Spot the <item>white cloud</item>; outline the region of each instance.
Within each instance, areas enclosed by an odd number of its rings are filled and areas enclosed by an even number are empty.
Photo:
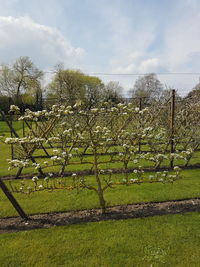
[[[29,17],[26,16],[17,18],[9,16],[10,17],[0,16],[0,55],[1,61],[6,63],[15,59],[20,56],[29,56],[35,63],[37,65],[43,69],[53,67],[56,63],[61,62],[65,63],[65,67],[78,68],[85,54],[84,49],[77,47],[73,47],[71,43],[55,28],[39,24],[35,22]]]
[[[115,67],[112,71],[112,73],[127,74],[133,73],[136,69],[135,65],[132,63],[130,64],[129,64],[125,66],[121,66]]]
[[[200,30],[199,26],[200,16],[200,7],[198,0],[198,5],[196,0],[188,0],[184,3],[188,5],[184,7],[179,6],[179,15],[175,20],[175,18],[169,23],[167,28],[164,34],[164,43],[163,52],[165,60],[169,67],[170,71],[198,71],[200,67],[200,63],[199,59],[200,53]]]
[[[148,58],[150,59],[145,59],[147,60],[142,61],[138,69],[139,69],[139,72],[142,73],[157,72],[161,72],[164,67],[162,65],[159,58]]]

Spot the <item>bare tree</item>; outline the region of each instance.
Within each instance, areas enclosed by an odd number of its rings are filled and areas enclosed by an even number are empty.
[[[139,77],[136,81],[132,90],[130,90],[131,97],[140,97],[148,99],[148,102],[152,102],[153,100],[157,100],[162,96],[164,89],[163,90],[163,85],[157,78],[156,74],[152,73],[150,73],[143,76],[144,77]]]
[[[13,65],[10,66],[5,64],[1,65],[0,80],[0,91],[1,95],[6,95],[15,99],[17,104],[19,103],[20,99],[20,95],[23,93],[27,93],[27,92],[32,94],[41,90],[41,79],[43,75],[42,71],[35,67],[33,63],[29,57],[20,57],[15,61]]]
[[[200,83],[197,83],[199,84],[195,84],[197,85],[189,92],[185,98],[186,99],[191,102],[194,103],[196,103],[200,101]]]
[[[122,97],[123,87],[119,84],[120,83],[115,81],[111,81],[107,83],[104,88],[103,96],[105,101],[110,101],[114,103],[117,103],[122,102]]]

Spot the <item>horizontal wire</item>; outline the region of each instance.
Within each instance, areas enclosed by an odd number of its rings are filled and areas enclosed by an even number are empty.
[[[98,72],[85,72],[82,74],[95,75],[105,75],[114,76],[144,76],[149,74],[162,75],[200,75],[200,72],[156,72],[140,73],[114,73]],[[47,70],[45,71],[41,71],[44,73],[54,74],[58,72],[59,71],[51,70]],[[0,72],[4,70],[2,69],[0,69]]]

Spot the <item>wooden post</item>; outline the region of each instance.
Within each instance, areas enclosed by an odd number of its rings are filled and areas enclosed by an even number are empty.
[[[139,100],[139,109],[141,112],[142,108],[142,97],[140,97]],[[141,141],[139,137],[138,146],[138,151],[140,154],[141,150]]]
[[[0,177],[0,188],[1,188],[3,192],[11,203],[17,212],[20,216],[22,218],[26,220],[28,220],[28,217],[21,207],[17,201],[11,193],[8,188],[3,181],[3,179],[2,181]]]
[[[170,144],[170,153],[174,153],[174,130],[175,114],[175,89],[172,90],[171,101],[171,108],[170,113],[171,111],[170,118],[171,116],[170,121],[171,137]],[[170,167],[173,168],[174,166],[174,162],[173,158],[170,162]]]
[[[25,137],[25,128],[24,121],[22,121],[23,134],[23,137]]]
[[[139,100],[139,109],[141,112],[142,108],[142,97],[140,97]]]

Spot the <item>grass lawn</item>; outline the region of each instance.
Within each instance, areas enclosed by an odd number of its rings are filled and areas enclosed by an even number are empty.
[[[57,227],[48,229],[36,230],[0,235],[0,262],[2,267],[7,266],[11,267],[22,266],[36,266],[40,267],[51,266],[120,266],[181,266],[185,267],[194,266],[199,266],[200,260],[200,229],[199,224],[200,218],[200,214],[196,213],[189,213],[182,215],[171,215],[138,219],[133,219],[92,223],[85,223],[76,225]]]

